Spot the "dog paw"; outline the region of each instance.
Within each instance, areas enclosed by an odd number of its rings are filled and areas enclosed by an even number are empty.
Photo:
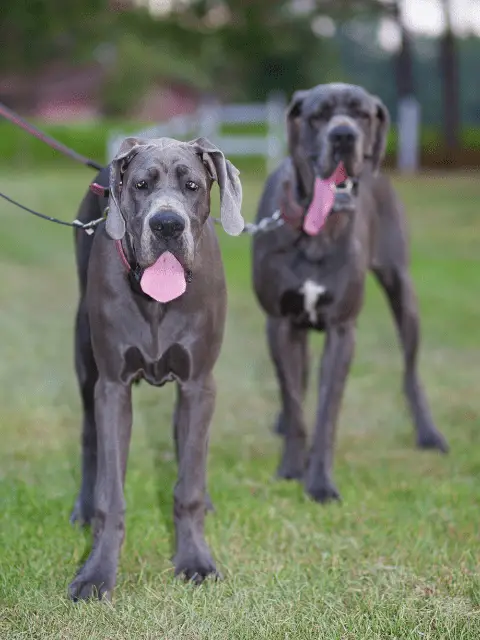
[[[115,575],[99,566],[88,568],[88,561],[80,570],[75,578],[71,583],[68,590],[70,598],[74,601],[94,599],[97,600],[110,599],[112,591],[115,585]]]
[[[284,416],[282,411],[278,415],[276,420],[273,425],[273,432],[278,435],[285,435],[286,431]]]
[[[445,454],[449,452],[449,446],[445,438],[439,431],[435,430],[429,430],[417,436],[417,447],[424,450],[438,450]]]
[[[340,494],[332,482],[323,480],[322,482],[318,481],[311,482],[307,482],[305,488],[307,494],[315,501],[323,504],[336,501],[341,501],[341,497]]]
[[[93,518],[94,513],[93,504],[91,504],[87,501],[83,500],[81,496],[79,496],[76,501],[70,516],[69,520],[71,525],[76,525],[80,527],[90,526]]]
[[[279,466],[277,470],[277,477],[286,480],[302,480],[305,474],[306,460],[305,445],[303,439],[290,439],[285,441],[285,449]]]
[[[278,479],[291,480],[302,480],[304,475],[304,471],[303,466],[292,464],[282,462],[278,468],[276,474]]]
[[[184,554],[180,553],[174,558],[175,576],[191,582],[197,585],[201,584],[207,577],[211,576],[216,580],[222,579],[221,574],[217,571],[216,566],[208,550],[204,550],[195,553],[192,551]]]

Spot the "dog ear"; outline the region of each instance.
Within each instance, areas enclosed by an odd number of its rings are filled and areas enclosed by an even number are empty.
[[[301,120],[303,102],[308,93],[306,90],[301,90],[294,93],[286,111],[287,133],[289,151],[292,157],[298,147],[299,135],[299,127]]]
[[[225,231],[230,235],[236,236],[242,232],[245,226],[245,223],[241,213],[242,197],[242,187],[239,178],[239,171],[230,161],[226,159],[222,151],[205,138],[199,138],[187,143],[193,146],[196,152],[200,155],[212,178],[218,182],[220,193],[220,209],[222,225]]]
[[[388,109],[380,99],[375,96],[376,122],[376,126],[374,132],[374,139],[372,149],[372,156],[373,170],[375,174],[378,173],[380,166],[385,154],[388,133],[390,126],[390,115]]]
[[[108,234],[112,239],[121,240],[125,233],[125,221],[121,213],[119,202],[122,185],[123,176],[129,163],[138,152],[140,148],[146,144],[146,142],[134,137],[129,137],[124,140],[110,166],[109,189],[109,205],[105,228]]]
[[[314,175],[310,160],[305,153],[304,148],[300,139],[300,127],[303,116],[303,103],[309,92],[308,90],[301,90],[295,92],[287,109],[286,115],[287,135],[289,154],[292,159],[297,179],[298,189],[303,199],[313,192]]]

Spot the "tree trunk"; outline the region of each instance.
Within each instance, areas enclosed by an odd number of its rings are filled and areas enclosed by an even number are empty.
[[[415,86],[413,64],[413,50],[411,36],[403,21],[401,8],[399,0],[390,5],[390,14],[400,30],[401,38],[401,45],[399,50],[394,59],[395,72],[397,91],[397,100],[400,101],[401,99],[415,94]]]
[[[450,21],[448,17],[448,6],[444,3],[447,20],[447,29],[440,39],[439,48],[439,60],[440,74],[442,82],[443,112],[443,137],[447,152],[447,162],[452,161],[459,147],[460,129],[459,81],[458,64],[458,55],[456,39],[452,29]]]

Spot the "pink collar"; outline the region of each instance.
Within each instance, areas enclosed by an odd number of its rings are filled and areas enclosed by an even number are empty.
[[[131,267],[129,262],[128,261],[123,248],[121,240],[116,240],[115,242],[116,248],[121,260],[126,268],[127,272],[131,271]]]

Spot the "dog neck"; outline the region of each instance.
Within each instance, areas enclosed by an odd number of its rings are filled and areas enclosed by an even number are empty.
[[[309,196],[303,196],[304,189],[298,178],[298,171],[293,159],[291,159],[282,183],[282,190],[280,198],[280,209],[282,217],[286,223],[301,231],[305,221],[305,217],[313,197],[313,188],[315,177],[313,177]],[[333,205],[323,227],[318,234],[321,238],[325,237],[331,240],[338,240],[349,227],[349,222],[356,210],[359,184],[357,179],[348,178],[343,184],[345,186],[338,185]]]
[[[133,292],[148,300],[154,300],[150,296],[143,291],[140,284],[144,269],[140,266],[136,260],[133,245],[127,232],[125,235],[123,240],[116,240],[115,243],[119,257],[126,271],[129,284]],[[124,241],[127,248],[127,251],[124,247]]]

